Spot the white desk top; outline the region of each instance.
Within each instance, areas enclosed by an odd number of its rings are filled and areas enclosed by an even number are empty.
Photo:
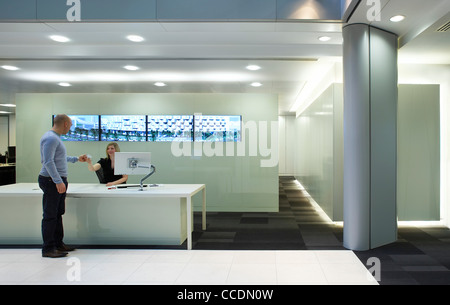
[[[161,184],[155,187],[144,187],[144,191],[140,191],[138,187],[112,189],[108,189],[104,184],[93,184],[69,183],[67,194],[68,197],[183,197],[192,196],[206,187],[204,184]],[[31,196],[42,195],[42,191],[39,187],[38,183],[18,183],[15,184],[0,186],[0,197],[23,196]]]

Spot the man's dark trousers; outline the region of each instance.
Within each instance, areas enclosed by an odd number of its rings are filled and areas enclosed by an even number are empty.
[[[46,177],[39,175],[38,181],[39,185],[43,192],[43,217],[41,226],[43,242],[42,254],[55,249],[63,244],[64,231],[63,230],[62,216],[65,212],[65,203],[66,193],[60,194],[58,192],[55,184],[50,177]],[[61,177],[67,189],[68,183],[66,177]]]

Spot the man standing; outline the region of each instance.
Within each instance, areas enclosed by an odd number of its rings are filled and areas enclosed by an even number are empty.
[[[43,208],[42,231],[43,243],[42,256],[54,258],[67,256],[68,252],[75,249],[68,246],[63,243],[63,229],[62,216],[65,211],[65,202],[66,192],[68,184],[67,179],[68,169],[67,162],[74,163],[78,161],[82,162],[86,162],[88,156],[84,155],[77,157],[67,156],[65,147],[59,136],[67,133],[73,124],[71,120],[67,115],[61,114],[55,116],[52,129],[45,133],[40,140],[40,148],[42,168],[39,174],[38,183],[43,192]]]

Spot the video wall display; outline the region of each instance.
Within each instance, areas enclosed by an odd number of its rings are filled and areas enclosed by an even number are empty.
[[[195,141],[229,142],[237,142],[241,141],[241,116],[235,115],[203,115],[199,116],[195,116]]]
[[[100,115],[101,129],[101,141],[136,141],[140,142],[142,141],[146,141],[146,115]]]
[[[129,141],[142,142],[149,141],[153,142],[192,141],[207,141],[230,142],[237,142],[241,141],[242,117],[238,115],[124,115],[68,115],[72,121],[72,126],[69,132],[60,138],[64,141],[106,141],[110,142],[117,141]]]
[[[183,141],[192,141],[193,135],[193,115],[150,115],[147,117],[148,121],[147,127],[148,129],[148,141],[160,142]]]
[[[72,125],[68,133],[60,136],[63,141],[99,141],[99,115],[68,115],[72,121]]]

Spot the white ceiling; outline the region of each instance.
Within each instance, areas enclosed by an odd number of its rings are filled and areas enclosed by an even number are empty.
[[[435,32],[439,27],[450,21],[450,0],[380,0],[382,8],[379,21],[368,22],[372,25],[394,33],[399,36],[399,62],[434,64],[450,64],[450,30],[446,32]],[[352,16],[350,22],[355,23],[361,22],[367,24],[366,9],[361,4]],[[389,19],[393,16],[400,14],[407,17],[404,21],[397,23],[390,22]]]
[[[0,68],[0,103],[13,102],[15,92],[147,92],[194,93],[201,92],[224,93],[270,93],[279,95],[279,114],[294,114],[289,111],[306,84],[326,73],[335,63],[340,61],[342,53],[342,27],[345,23],[283,22],[152,22],[148,23],[0,23],[0,65],[14,65],[20,67],[19,71],[7,71]],[[446,0],[382,0],[381,21],[373,21],[372,25],[394,32],[400,36],[399,60],[450,64],[450,31],[436,34],[435,29],[449,20],[450,1]],[[362,1],[348,22],[367,22],[365,1]],[[52,42],[48,36],[54,34],[65,35],[72,40],[67,43]],[[130,34],[138,34],[145,38],[145,42],[133,43],[124,38]],[[387,19],[396,14],[404,14],[407,18],[403,22],[394,24]],[[250,71],[244,68],[250,63],[262,66],[259,71]],[[123,70],[124,65],[135,65],[141,68],[137,71]],[[332,40],[321,43],[317,38],[325,35],[330,36]],[[61,81],[73,83],[71,87],[61,87],[56,84]],[[157,87],[152,84],[156,81],[163,81],[168,84],[164,87]],[[261,87],[250,87],[251,82],[261,82]]]

